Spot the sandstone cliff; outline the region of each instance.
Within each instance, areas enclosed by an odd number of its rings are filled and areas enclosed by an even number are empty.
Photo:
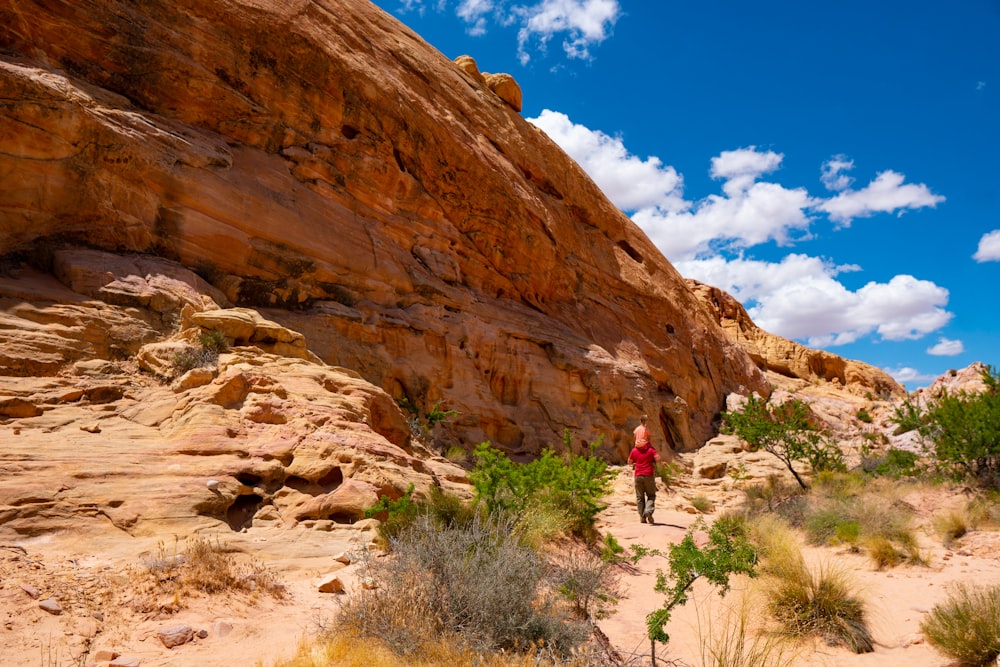
[[[886,399],[903,397],[906,389],[884,371],[862,362],[846,359],[825,351],[813,349],[767,332],[756,326],[743,306],[722,290],[688,279],[688,283],[696,295],[707,305],[730,340],[744,348],[761,369],[788,378],[803,380],[809,383],[832,383],[856,394]]]
[[[638,414],[650,412],[658,440],[678,451],[696,449],[712,432],[712,421],[732,391],[768,392],[767,380],[743,349],[730,340],[654,246],[555,144],[478,79],[366,0],[225,0],[209,3],[186,0],[44,2],[26,0],[0,5],[0,168],[5,178],[0,200],[0,251],[4,266],[58,272],[59,252],[75,246],[175,260],[216,293],[214,306],[191,296],[194,311],[234,305],[260,308],[263,317],[305,335],[309,349],[328,364],[348,367],[423,414],[438,402],[459,414],[439,436],[440,446],[489,440],[511,452],[529,453],[559,441],[566,427],[578,442],[604,437],[606,454],[621,458]],[[160,316],[135,318],[103,307],[73,335],[86,344],[62,349],[50,337],[22,335],[3,352],[8,375],[51,375],[75,358],[123,360],[170,327]],[[115,280],[157,282],[168,275],[140,267],[123,275],[96,272],[87,297],[116,304]],[[75,290],[62,308],[84,298]]]

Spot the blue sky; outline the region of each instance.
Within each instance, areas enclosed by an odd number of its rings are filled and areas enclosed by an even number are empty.
[[[760,327],[806,344],[883,368],[912,390],[944,373],[980,361],[1000,367],[1000,309],[995,298],[1000,282],[1000,175],[994,170],[1000,159],[1000,0],[963,0],[944,4],[927,0],[843,0],[836,2],[702,0],[380,0],[376,1],[447,56],[473,55],[482,71],[512,73],[523,90],[523,116],[543,129],[586,169],[611,200],[639,224],[682,274],[721,287],[740,299]]]

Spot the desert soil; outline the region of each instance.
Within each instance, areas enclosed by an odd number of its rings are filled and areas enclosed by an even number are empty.
[[[326,577],[339,576],[349,592],[360,587],[358,562],[345,566],[333,558],[344,552],[359,554],[364,548],[357,531],[255,528],[243,533],[219,532],[219,539],[230,549],[252,555],[280,576],[289,594],[281,601],[264,594],[210,597],[187,592],[177,602],[180,609],[136,614],[136,583],[145,563],[176,553],[173,536],[123,537],[121,531],[99,529],[0,541],[0,665],[109,665],[114,655],[121,665],[131,658],[141,666],[270,665],[293,655],[300,642],[309,638],[335,615],[341,594],[319,592],[318,585]],[[876,652],[862,656],[817,642],[803,642],[791,664],[813,666],[929,667],[947,665],[949,661],[924,641],[918,628],[925,613],[944,598],[951,582],[1000,583],[1000,532],[974,532],[949,551],[929,533],[922,536],[930,566],[903,566],[876,572],[865,556],[835,549],[806,549],[807,557],[813,564],[840,567],[849,573],[867,603],[876,644]],[[691,512],[689,497],[707,490],[683,486],[659,494],[655,525],[640,524],[635,509],[629,470],[620,469],[608,509],[600,516],[599,529],[612,533],[623,546],[637,543],[665,550],[695,524],[700,515]],[[740,578],[726,597],[720,599],[709,586],[697,586],[691,602],[676,611],[668,629],[672,642],[657,653],[679,665],[700,665],[701,642],[723,613],[755,590],[756,582]],[[656,569],[666,563],[652,556],[621,577],[624,594],[613,613],[599,624],[622,654],[649,652],[643,623],[646,614],[660,605],[663,597],[653,591]],[[161,629],[183,624],[206,635],[168,650],[157,636]],[[907,499],[921,513],[928,516],[946,501],[925,490],[924,495]],[[63,609],[59,616],[41,609],[40,601],[55,598]],[[719,494],[717,504],[722,508],[727,499]]]

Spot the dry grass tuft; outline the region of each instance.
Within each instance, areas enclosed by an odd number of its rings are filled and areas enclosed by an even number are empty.
[[[254,602],[261,593],[277,599],[285,598],[286,589],[277,576],[257,560],[227,550],[217,538],[194,537],[187,541],[182,552],[177,549],[179,545],[175,542],[173,554],[161,542],[154,557],[147,560],[141,565],[128,568],[126,574],[131,589],[137,592],[129,603],[133,609],[141,613],[157,611],[172,613],[185,607],[184,598],[197,594],[242,594]]]
[[[781,667],[792,663],[796,656],[785,638],[752,621],[761,617],[748,596],[744,595],[735,608],[729,608],[721,618],[698,618],[698,628],[702,667]]]
[[[944,603],[936,605],[920,625],[929,643],[961,664],[979,667],[993,664],[1000,655],[1000,584],[989,587],[974,587],[970,585],[957,585]]]

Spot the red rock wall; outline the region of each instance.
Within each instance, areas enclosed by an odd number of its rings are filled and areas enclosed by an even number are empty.
[[[0,6],[0,173],[0,256],[25,257],[43,267],[53,247],[72,244],[176,258],[222,291],[235,304],[269,308],[267,316],[305,334],[310,348],[329,363],[347,366],[425,412],[438,401],[461,414],[436,434],[441,444],[473,445],[486,438],[514,453],[560,443],[564,427],[580,442],[604,436],[607,452],[622,457],[639,413],[651,414],[659,441],[681,451],[696,448],[713,433],[713,419],[732,390],[768,391],[765,379],[742,348],[732,343],[661,254],[555,144],[469,75],[390,16],[363,0],[146,1],[84,0],[61,2],[26,0]]]

